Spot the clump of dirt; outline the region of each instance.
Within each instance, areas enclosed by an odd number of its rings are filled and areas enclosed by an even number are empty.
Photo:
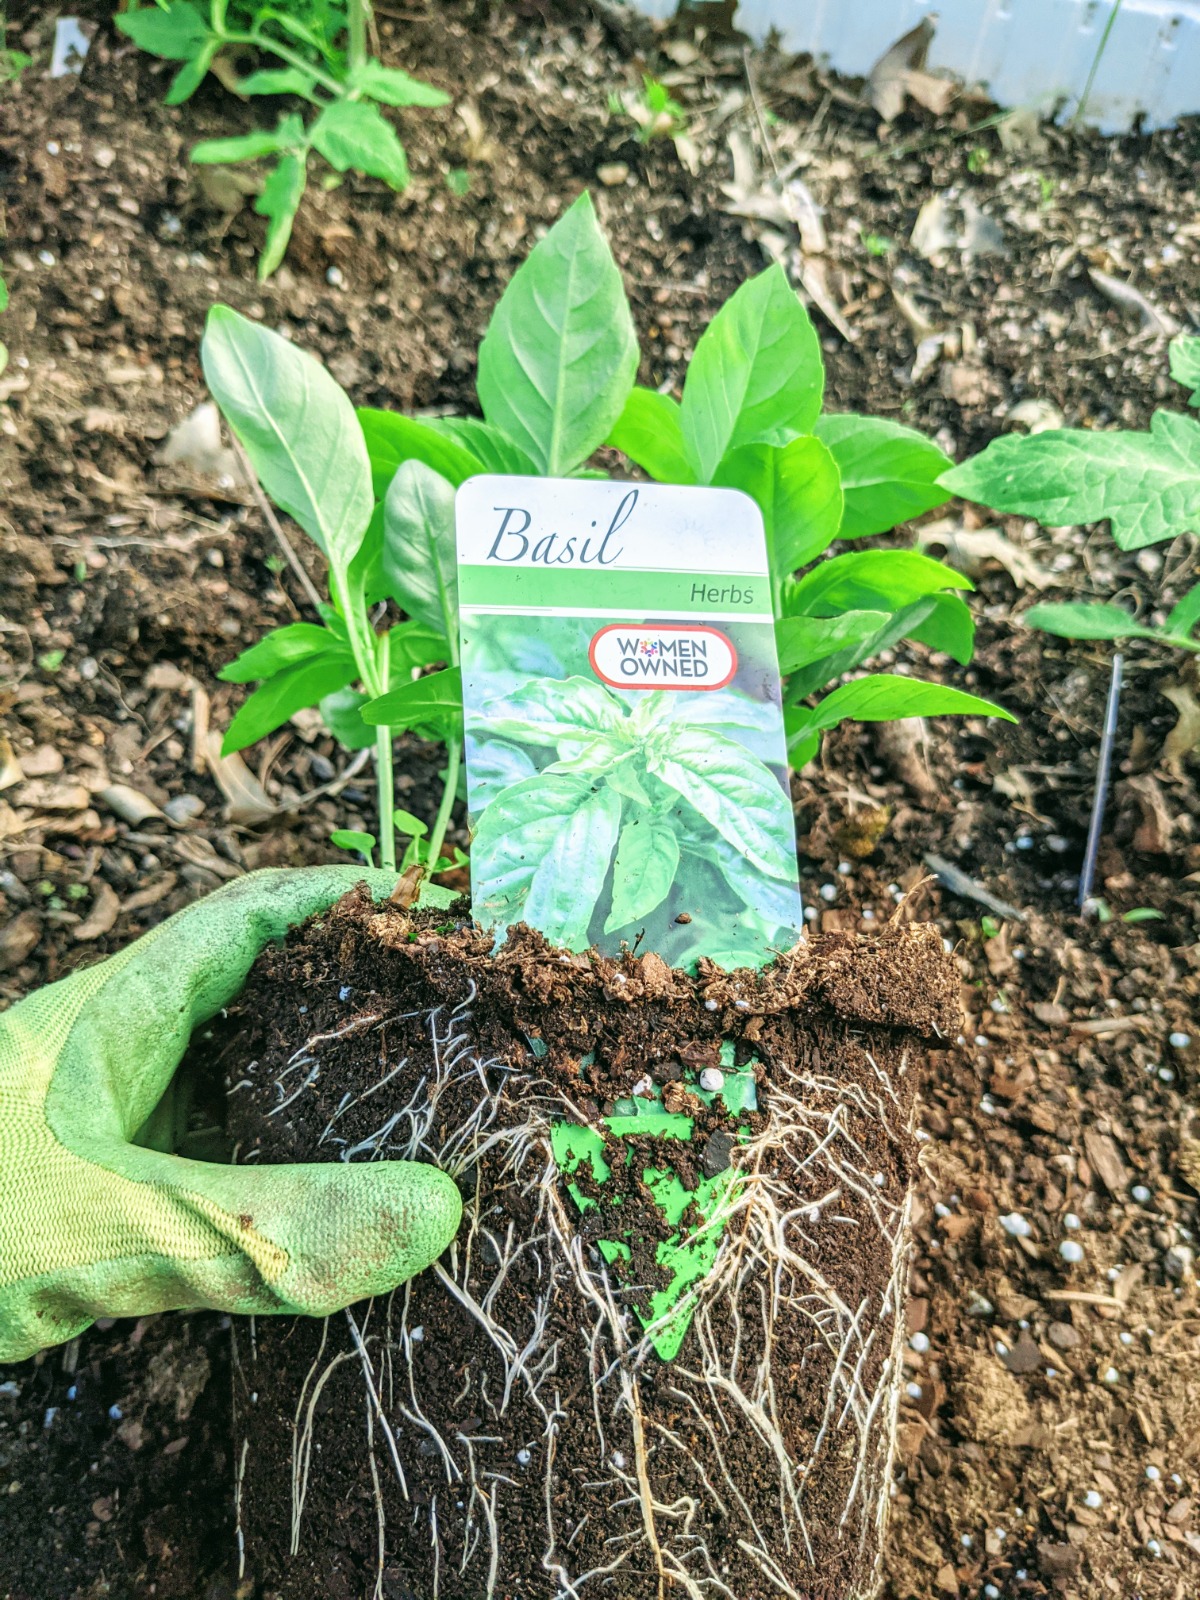
[[[465,1197],[464,1227],[440,1265],[387,1298],[321,1324],[271,1322],[238,1339],[240,1512],[248,1563],[267,1593],[291,1600],[364,1594],[380,1573],[383,1595],[478,1600],[485,1594],[549,1600],[563,1592],[656,1600],[666,1591],[766,1600],[784,1592],[854,1597],[873,1593],[881,1561],[903,1333],[909,1194],[918,1148],[911,1129],[917,1067],[930,1043],[958,1028],[957,977],[933,930],[910,928],[803,944],[765,972],[673,971],[657,957],[569,955],[520,928],[499,951],[467,922],[377,908],[359,894],[261,958],[243,994],[199,1049],[212,1067],[230,1063],[232,1130],[244,1161],[420,1156],[455,1174]],[[665,1237],[700,1238],[704,1179],[724,1183],[715,1267],[691,1284],[678,1356],[660,1358],[651,1296],[670,1280],[657,1247]],[[686,1095],[696,1125],[692,1139],[618,1132],[627,1100],[661,1113],[655,1090]],[[551,1152],[556,1125],[591,1130],[607,1166],[565,1178]],[[752,1086],[748,1102],[699,1095],[712,1070]],[[670,1168],[691,1198],[668,1225],[658,1182]],[[626,1256],[598,1248],[605,1237],[630,1240]]]

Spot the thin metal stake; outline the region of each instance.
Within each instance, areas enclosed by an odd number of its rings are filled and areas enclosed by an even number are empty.
[[[1117,652],[1112,659],[1111,677],[1101,742],[1085,856],[1079,884],[1078,905],[1082,911],[1091,897],[1109,785],[1111,761],[1116,732],[1118,711],[1123,675],[1123,656]]]

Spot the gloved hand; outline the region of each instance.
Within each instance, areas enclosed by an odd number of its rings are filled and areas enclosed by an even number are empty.
[[[77,1335],[97,1317],[141,1315],[172,1308],[205,1307],[239,1313],[329,1314],[357,1299],[386,1291],[428,1266],[450,1242],[462,1207],[455,1182],[432,1166],[402,1161],[236,1167],[184,1160],[130,1143],[165,1093],[192,1031],[235,996],[261,948],[365,879],[382,895],[395,883],[391,875],[335,866],[252,873],[186,908],[116,955],[30,995],[0,1016],[0,1361],[14,1361]]]

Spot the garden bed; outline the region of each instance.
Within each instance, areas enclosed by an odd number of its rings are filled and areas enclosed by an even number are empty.
[[[473,394],[471,357],[502,280],[602,163],[627,162],[629,182],[596,191],[648,351],[641,382],[675,381],[710,314],[764,259],[751,228],[726,212],[730,127],[759,141],[739,44],[705,43],[682,92],[711,127],[698,176],[609,124],[607,89],[635,82],[639,58],[666,69],[654,38],[593,13],[455,5],[383,27],[388,57],[442,84],[477,109],[483,134],[449,112],[404,127],[417,181],[400,200],[356,179],[307,201],[286,275],[261,288],[251,278],[262,225],[247,208],[226,214],[185,164],[187,146],[254,117],[211,83],[185,109],[164,109],[161,67],[101,33],[80,82],[28,80],[0,102],[12,305],[5,319],[0,598],[13,670],[4,721],[30,782],[5,790],[2,995],[7,1001],[134,936],[189,899],[252,866],[326,859],[330,827],[366,824],[371,802],[363,777],[315,795],[342,770],[336,748],[312,731],[275,745],[256,769],[274,813],[253,830],[237,820],[192,734],[200,721],[226,727],[234,702],[215,671],[266,627],[296,615],[258,516],[241,492],[153,460],[166,431],[201,398],[198,334],[215,298],[287,325],[368,404],[464,409]],[[1161,922],[1081,924],[1072,906],[1107,681],[1106,652],[1023,632],[1011,619],[1033,595],[1022,557],[1043,568],[1046,598],[1157,594],[1165,579],[1155,551],[1124,557],[1083,529],[1051,537],[1004,518],[1007,543],[971,558],[979,589],[976,688],[1020,714],[1019,728],[938,725],[907,749],[843,729],[795,788],[805,894],[820,932],[860,931],[886,919],[936,851],[1029,916],[997,940],[981,929],[982,907],[932,883],[907,905],[954,944],[971,1022],[925,1089],[921,1121],[934,1146],[919,1181],[907,1375],[887,1592],[898,1600],[944,1595],[1174,1597],[1196,1583],[1195,1456],[1186,1385],[1200,1352],[1193,1279],[1167,1271],[1197,1226],[1193,1045],[1176,1050],[1171,1033],[1197,1037],[1196,767],[1164,764],[1175,664],[1135,643],[1120,714],[1116,798],[1101,856],[1100,887],[1114,910],[1157,909]],[[821,322],[832,405],[897,416],[963,453],[985,443],[1021,400],[1050,401],[1069,421],[1143,426],[1167,392],[1163,349],[1098,292],[1090,268],[1130,277],[1183,321],[1198,301],[1194,128],[1114,142],[1040,129],[1042,144],[1009,150],[964,107],[939,120],[908,112],[885,139],[852,88],[758,51],[750,57],[762,101],[806,142],[805,179],[826,213],[828,272],[859,339],[850,344]],[[108,1329],[0,1376],[0,1595],[21,1600],[234,1594],[227,1542],[235,1456],[222,1424],[230,1382],[218,1320],[166,1318]],[[1001,221],[1008,255],[926,260],[907,244],[922,204],[952,185]],[[437,752],[410,740],[398,748],[399,802],[429,815]],[[199,1343],[212,1376],[195,1406],[156,1385],[157,1359],[192,1372]],[[187,820],[128,820],[96,797],[116,781]],[[940,363],[915,379],[914,305],[952,337]],[[1079,1216],[1083,1263],[1060,1259],[1065,1216]],[[468,165],[474,181],[464,200],[443,189],[442,167]],[[999,1226],[1013,1212],[1031,1224],[1024,1239]],[[1167,552],[1166,576],[1191,559],[1183,546]]]

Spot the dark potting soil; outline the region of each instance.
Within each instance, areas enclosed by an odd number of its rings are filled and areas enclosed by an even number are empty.
[[[705,970],[690,979],[652,955],[614,960],[562,953],[523,928],[495,955],[469,923],[443,913],[413,915],[354,896],[259,960],[242,997],[194,1049],[230,1077],[231,1130],[243,1161],[421,1156],[454,1172],[464,1193],[464,1224],[442,1263],[392,1296],[322,1322],[271,1320],[237,1332],[239,1498],[248,1571],[275,1600],[357,1600],[371,1593],[397,1600],[687,1595],[845,1597],[874,1593],[890,1473],[903,1318],[909,1188],[918,1149],[911,1126],[917,1063],[930,1042],[958,1031],[958,975],[934,929],[902,928],[805,944],[764,973]],[[671,1164],[687,1189],[735,1165],[723,1246],[675,1360],[663,1361],[642,1332],[649,1296],[664,1280],[653,1247],[670,1231],[642,1172]],[[551,1157],[549,1125],[560,1118],[597,1129],[647,1074],[670,1106],[695,1114],[692,1142],[635,1136],[628,1166],[611,1134],[603,1147],[612,1177],[578,1185],[601,1202],[582,1214]],[[734,1113],[696,1097],[698,1073],[717,1066],[726,1040],[725,1073],[751,1067],[758,1109]],[[633,1254],[606,1267],[595,1241],[612,1230],[616,1200]]]

